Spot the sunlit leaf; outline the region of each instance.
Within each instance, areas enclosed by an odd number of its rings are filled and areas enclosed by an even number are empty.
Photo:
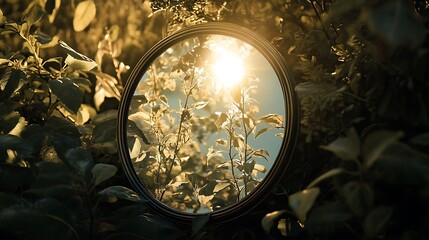
[[[264,129],[260,129],[255,135],[255,139],[261,135],[269,130],[268,128],[262,128]]]
[[[183,184],[187,184],[190,182],[188,181],[176,181],[176,182],[169,184],[169,186],[174,187],[178,187],[182,185]]]
[[[261,122],[264,122],[277,125],[278,126],[284,125],[283,124],[283,116],[276,114],[269,114],[259,118],[260,123]]]
[[[210,196],[202,195],[198,195],[198,201],[202,204],[206,204],[211,201],[214,197],[214,195],[208,195]]]
[[[68,55],[65,60],[65,62],[71,69],[76,70],[88,71],[96,67],[97,65],[97,63],[91,60],[92,61],[88,61],[77,59],[70,55]]]
[[[86,1],[79,2],[75,9],[73,20],[73,27],[76,32],[78,32],[82,31],[89,25],[96,15],[96,6],[93,0],[84,0]]]
[[[225,113],[221,113],[217,120],[216,120],[215,124],[217,127],[219,129],[225,125],[227,121],[228,117]]]
[[[267,170],[266,167],[260,164],[255,164],[254,169],[255,170],[262,173],[266,173]]]
[[[360,141],[358,136],[354,128],[350,128],[346,133],[346,137],[340,137],[335,140],[328,145],[322,145],[321,148],[325,150],[329,151],[333,153],[338,157],[344,160],[357,160],[360,153]]]
[[[93,62],[94,61],[90,58],[78,52],[72,48],[66,43],[63,41],[59,40],[59,46],[69,55],[74,59],[81,60],[89,62]]]
[[[305,222],[306,220],[308,211],[310,210],[320,192],[320,188],[309,188],[291,195],[289,197],[289,205],[293,210],[301,222]]]
[[[221,146],[226,146],[227,145],[227,141],[222,139],[218,139],[216,140],[216,144],[217,144]]]
[[[201,109],[205,107],[206,105],[207,107],[208,102],[202,101],[198,102],[197,102],[193,104],[193,108],[197,109]]]
[[[215,186],[213,192],[216,193],[224,189],[229,186],[230,186],[230,183],[226,182],[218,182]]]
[[[9,59],[0,58],[0,65],[7,64],[11,62]]]
[[[161,95],[160,97],[159,95],[159,98],[164,104],[168,106],[168,100],[166,96],[165,95]]]
[[[268,161],[268,159],[270,156],[270,155],[267,149],[260,149],[256,150],[253,154],[253,156],[257,157],[261,157]]]

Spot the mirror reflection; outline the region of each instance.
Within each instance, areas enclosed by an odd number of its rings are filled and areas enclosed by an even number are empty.
[[[285,108],[282,89],[276,74],[272,67],[262,54],[249,44],[235,38],[221,35],[207,35],[196,37],[177,43],[158,56],[147,69],[136,88],[129,110],[127,138],[130,156],[135,170],[144,186],[161,202],[175,209],[190,213],[204,213],[218,210],[235,203],[249,195],[267,175],[283,143]]]

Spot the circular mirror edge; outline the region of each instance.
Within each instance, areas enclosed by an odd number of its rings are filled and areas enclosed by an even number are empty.
[[[227,207],[218,211],[211,212],[211,222],[215,224],[233,220],[249,212],[265,199],[280,182],[292,158],[299,131],[299,109],[297,97],[294,90],[295,84],[294,79],[283,57],[274,46],[261,36],[241,26],[232,23],[216,22],[211,22],[187,27],[176,32],[163,39],[153,46],[139,61],[133,69],[124,87],[124,92],[119,104],[117,124],[117,131],[119,154],[120,159],[125,173],[132,186],[137,193],[145,198],[152,209],[156,212],[171,219],[186,222],[190,222],[196,217],[203,214],[192,214],[176,210],[156,200],[150,192],[145,188],[135,172],[129,153],[127,141],[127,125],[129,108],[133,94],[141,78],[149,66],[166,50],[178,42],[203,34],[207,34],[222,35],[236,38],[250,45],[260,52],[270,64],[277,76],[282,89],[284,99],[285,117],[284,121],[286,125],[281,147],[272,167],[264,179],[249,196]]]

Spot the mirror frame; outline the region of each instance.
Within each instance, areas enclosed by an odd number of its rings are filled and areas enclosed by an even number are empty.
[[[192,26],[182,29],[163,39],[152,47],[140,60],[133,69],[125,85],[123,94],[119,106],[117,125],[117,131],[119,154],[125,174],[136,192],[145,199],[147,200],[150,208],[161,215],[176,221],[186,222],[190,222],[196,217],[201,215],[210,214],[210,223],[220,223],[235,219],[247,213],[255,207],[266,198],[273,189],[278,185],[292,158],[293,153],[299,130],[299,111],[297,97],[294,90],[295,84],[292,76],[283,57],[274,47],[271,43],[259,35],[243,27],[231,23],[212,22]],[[235,38],[249,44],[257,50],[265,57],[272,67],[277,76],[281,86],[284,100],[285,114],[284,122],[285,126],[284,136],[281,147],[270,170],[268,172],[266,176],[250,194],[238,202],[216,211],[210,213],[196,214],[182,212],[158,201],[145,187],[135,172],[130,156],[127,140],[127,128],[128,116],[131,100],[138,84],[149,67],[160,55],[173,45],[190,38],[196,37],[200,34],[205,34],[222,35]]]

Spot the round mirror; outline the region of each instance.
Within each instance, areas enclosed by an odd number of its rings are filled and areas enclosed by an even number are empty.
[[[297,104],[293,90],[293,82],[282,57],[268,42],[256,34],[235,25],[223,23],[209,23],[184,29],[166,38],[153,47],[139,62],[128,80],[120,106],[118,124],[118,141],[121,158],[127,175],[138,193],[148,200],[153,208],[165,215],[179,219],[190,220],[197,215],[210,213],[214,220],[224,221],[236,217],[252,208],[268,194],[280,179],[290,160],[297,134],[298,122]]]

